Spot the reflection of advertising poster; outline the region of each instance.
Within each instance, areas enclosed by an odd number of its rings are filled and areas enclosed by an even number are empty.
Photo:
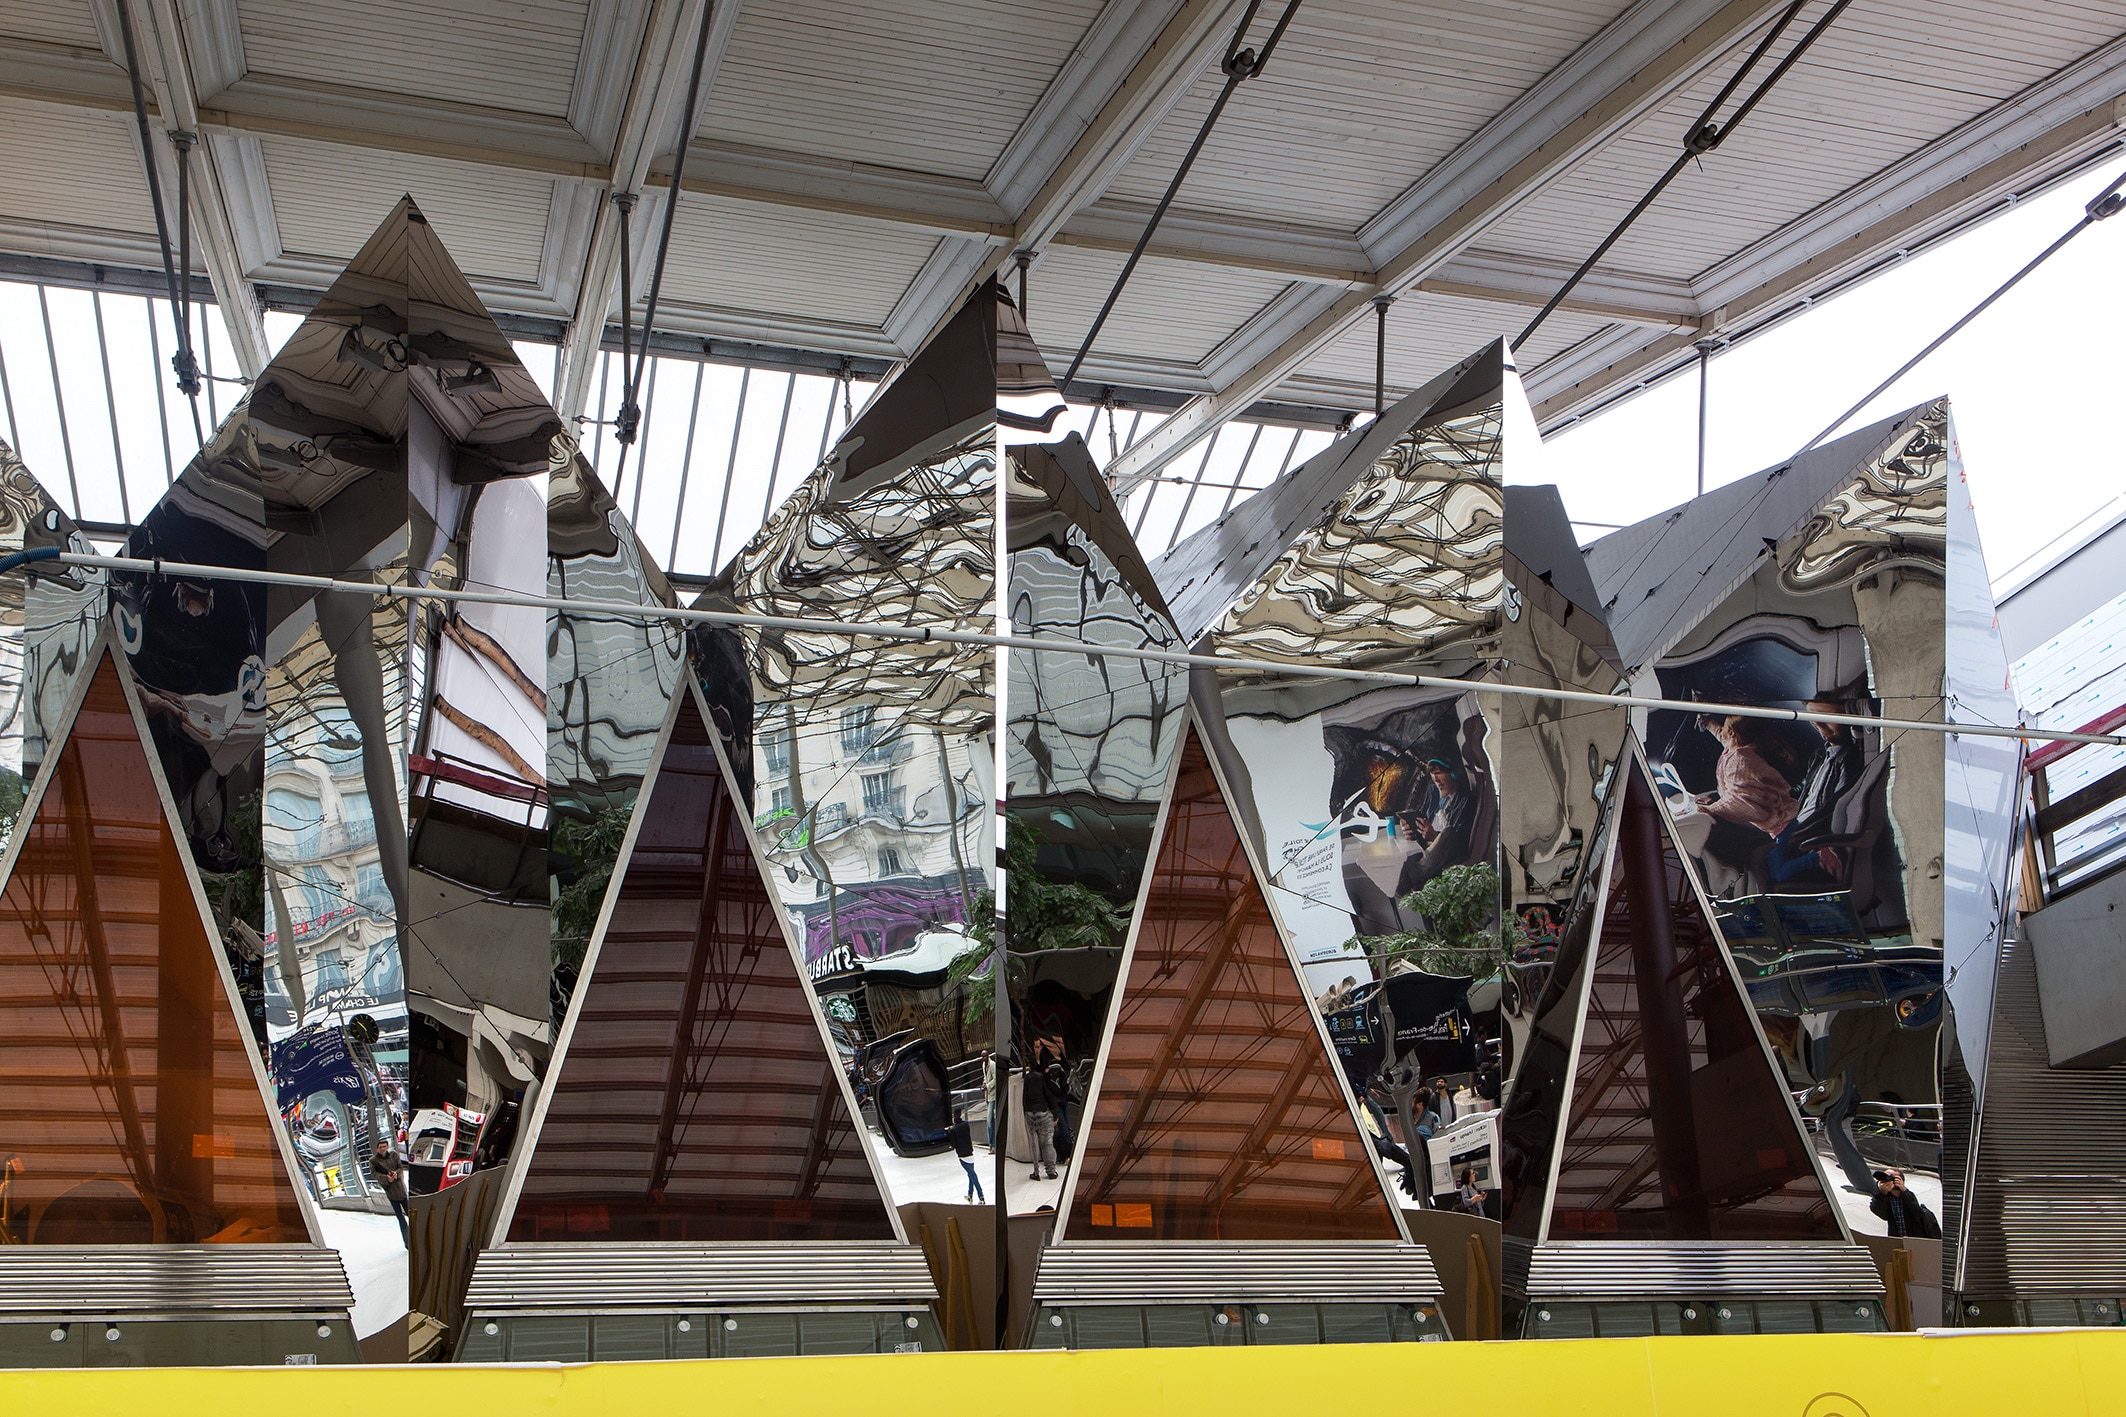
[[[1429,1076],[1473,1072],[1480,1063],[1480,1050],[1469,1001],[1471,978],[1407,971],[1391,975],[1384,986],[1367,984],[1353,1004],[1323,1016],[1331,1041],[1348,1074],[1370,1078],[1395,1059],[1412,1059],[1420,1072]],[[1392,1012],[1395,1044],[1392,1059],[1384,1045],[1387,1034],[1386,1017]]]
[[[1678,831],[1719,911],[1723,933],[1749,980],[1750,994],[1796,1088],[1825,1088],[1808,1096],[1810,1109],[1934,1102],[1933,1029],[1938,1022],[1942,970],[1938,941],[1916,940],[1891,805],[1892,749],[1876,729],[1657,710],[1648,719],[1648,752]],[[1803,616],[1757,611],[1657,666],[1663,696],[1870,716],[1879,713],[1860,626],[1825,627]],[[1857,1087],[1857,1099],[1843,1097],[1848,1079]]]
[[[1450,867],[1495,859],[1498,815],[1493,771],[1485,747],[1487,726],[1474,695],[1388,688],[1295,721],[1236,715],[1228,720],[1229,735],[1247,765],[1263,830],[1276,902],[1305,962],[1338,959],[1352,934],[1383,935],[1422,924],[1397,902]]]
[[[1657,711],[1649,719],[1649,752],[1684,840],[1715,898],[1840,893],[1872,934],[1906,928],[1903,874],[1886,806],[1889,757],[1877,731],[1841,726]],[[1871,711],[1861,631],[1855,626],[1826,631],[1793,615],[1753,615],[1739,622],[1704,651],[1664,663],[1657,672],[1666,697],[1865,714]]]

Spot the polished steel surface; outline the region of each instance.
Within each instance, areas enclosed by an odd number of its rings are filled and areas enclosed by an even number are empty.
[[[1388,1242],[1243,1242],[1189,1241],[1055,1245],[1043,1250],[1033,1292],[1037,1302],[1049,1305],[1254,1302],[1406,1302],[1439,1297],[1442,1286],[1428,1251],[1422,1245]]]
[[[1507,1293],[1531,1299],[1616,1299],[1709,1296],[1881,1297],[1883,1282],[1867,1249],[1856,1245],[1760,1242],[1746,1245],[1695,1244],[1668,1242],[1548,1242],[1531,1246],[1509,1238],[1503,1264]]]
[[[928,1304],[938,1297],[921,1250],[900,1244],[845,1242],[831,1245],[754,1243],[617,1243],[591,1246],[515,1243],[484,1251],[476,1263],[466,1299],[467,1312],[562,1311],[830,1304]]]
[[[0,1316],[215,1316],[237,1318],[265,1314],[345,1316],[355,1301],[338,1251],[302,1244],[120,1246],[87,1244],[25,1247],[0,1244]]]

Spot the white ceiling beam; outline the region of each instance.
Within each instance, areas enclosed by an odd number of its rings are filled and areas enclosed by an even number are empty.
[[[1713,334],[1747,334],[1901,260],[1906,253],[2007,209],[2010,197],[2126,141],[2126,37],[2077,61],[1700,275],[1691,284]],[[1691,350],[1696,334],[1652,338],[1637,330],[1614,333],[1555,356],[1525,376],[1540,425],[1549,431],[1637,390]]]
[[[740,12],[740,0],[715,0],[708,18],[710,32],[695,112],[682,114],[705,0],[652,0],[615,137],[607,161],[612,192],[642,193],[656,157],[689,138],[698,123]],[[555,400],[564,418],[582,413],[591,391],[604,329],[614,304],[620,265],[620,220],[611,200],[599,202],[587,247],[574,312],[562,350]],[[635,218],[638,245],[658,213],[657,200],[638,205]],[[621,299],[631,300],[634,292],[618,292]]]
[[[1220,60],[1244,0],[1110,0],[986,176],[983,186],[1010,216],[1008,230],[994,234],[961,234],[943,240],[892,314],[887,327],[904,350],[911,352],[938,330],[975,286],[1008,264],[1016,250],[1041,250],[1075,213],[1101,196],[1198,80]]]
[[[1277,383],[1360,319],[1370,316],[1373,293],[1401,294],[1471,246],[1493,225],[1719,62],[1779,7],[1770,0],[1641,0],[1372,219],[1358,234],[1377,274],[1373,289],[1353,289],[1296,328],[1281,329],[1277,345],[1210,396],[1194,399],[1121,456],[1112,474],[1123,488],[1150,476],[1226,419],[1268,394]],[[1281,321],[1289,318],[1267,309],[1259,319]]]
[[[212,2],[201,9],[202,38],[198,63],[175,0],[146,0],[133,8],[134,35],[144,81],[151,91],[155,112],[151,126],[198,136],[190,165],[191,244],[211,283],[242,374],[249,379],[262,371],[272,355],[242,252],[277,241],[277,233],[238,233],[236,217],[253,211],[249,201],[238,206],[234,215],[225,191],[218,154],[202,132],[200,94],[227,85],[230,67],[243,64],[239,38],[232,49],[224,6]],[[126,111],[131,109],[130,87],[123,74],[125,50],[114,7],[106,0],[96,0],[90,7],[107,57],[121,72],[92,75],[87,55],[57,67],[51,78],[86,79],[93,89],[107,95],[115,88]],[[173,242],[183,239],[176,227],[177,165],[175,151],[159,141],[140,157],[157,165]]]

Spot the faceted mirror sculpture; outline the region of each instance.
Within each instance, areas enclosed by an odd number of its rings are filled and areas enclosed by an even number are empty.
[[[1884,1235],[1874,1171],[1896,1165],[1933,1212],[1943,1205],[1937,1158],[1944,1126],[1937,1072],[1948,958],[1976,1018],[1955,1037],[1968,1045],[1990,1010],[1990,960],[1996,946],[2011,762],[1992,762],[1947,798],[1951,757],[1999,758],[1983,741],[1873,728],[1867,718],[1942,718],[1945,686],[1988,721],[2006,722],[2003,655],[1990,635],[1990,592],[1948,559],[1951,504],[1968,517],[1944,401],[1911,409],[1594,543],[1586,553],[1620,660],[1633,674],[1651,674],[1663,697],[1846,714],[1859,723],[1809,724],[1660,709],[1645,716],[1645,751],[1673,804],[1676,833],[1708,891],[1788,1084],[1819,1123],[1813,1136],[1842,1174],[1855,1230]],[[1946,869],[1960,839],[1971,841],[1969,871]],[[1976,595],[1986,603],[1952,615],[1950,598]],[[1957,623],[1972,623],[1975,636],[1951,654]],[[1923,1254],[1917,1282],[1932,1282],[1931,1254]]]
[[[235,1244],[306,1242],[312,1237],[261,1089],[249,1032],[239,1021],[182,845],[174,834],[119,670],[99,647],[78,713],[54,752],[9,850],[11,866],[0,902],[0,1143],[7,1164],[4,1243],[36,1245]]]
[[[617,887],[544,1108],[507,1232],[510,1239],[547,1241],[893,1239],[894,1228],[854,1126],[839,1072],[784,934],[783,923],[695,696],[683,693],[630,846],[616,866]]]
[[[1015,649],[1007,652],[1004,790],[1007,884],[1004,926],[1011,962],[1015,1055],[1021,1068],[1012,1107],[1004,1172],[1014,1214],[1057,1204],[1061,1191],[1059,1164],[1068,1162],[1083,1126],[1085,1093],[1109,1008],[1129,916],[1147,868],[1155,816],[1181,730],[1188,682],[1185,667],[1144,660]],[[1058,443],[1008,445],[1005,510],[1009,565],[1007,597],[1011,633],[1174,652],[1184,648],[1116,504],[1080,439],[1074,434]]]
[[[1193,732],[1186,735],[1084,1130],[1067,1213],[1058,1228],[1064,1240],[1395,1240],[1401,1235],[1295,964],[1269,912],[1267,899],[1209,759]]]
[[[1583,891],[1536,1013],[1535,1038],[1510,1089],[1503,1127],[1506,1233],[1525,1240],[1845,1240],[1845,1231],[1670,822],[1670,809],[1635,747],[1627,742],[1611,797],[1592,889]]]

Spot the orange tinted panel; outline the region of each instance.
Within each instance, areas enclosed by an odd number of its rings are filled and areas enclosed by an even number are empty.
[[[0,1160],[7,1168],[5,1240],[13,1243],[305,1242],[309,1237],[230,1001],[113,664],[101,660],[69,739],[48,766],[47,787],[0,901]]]
[[[1531,1050],[1513,1089],[1505,1127],[1507,1194],[1507,1233],[1536,1236],[1560,1097],[1570,1097],[1546,1238],[1553,1240],[1841,1240],[1842,1234],[1772,1062],[1752,1026],[1752,1015],[1672,837],[1660,821],[1661,801],[1635,752],[1619,758],[1624,788],[1611,798],[1615,861],[1599,917],[1589,923],[1590,898],[1571,924],[1537,1014],[1562,1018],[1546,1035],[1569,1040],[1569,1010],[1594,970],[1576,1057],[1555,1045]]]
[[[551,1087],[551,1099],[509,1231],[510,1239],[555,1241],[892,1239],[892,1225],[851,1122],[831,1058],[692,694],[684,688],[673,734],[654,783],[599,954],[581,993],[581,1011]]]
[[[1121,992],[1099,1092],[1085,1127],[1085,1152],[1068,1228],[1069,1238],[1204,1239],[1398,1239],[1398,1232],[1313,1018],[1312,1007],[1278,933],[1202,748],[1192,731],[1184,740],[1178,777],[1126,981]],[[1095,1209],[1112,1206],[1113,1225],[1095,1224]],[[1321,1145],[1346,1136],[1349,1147]]]

